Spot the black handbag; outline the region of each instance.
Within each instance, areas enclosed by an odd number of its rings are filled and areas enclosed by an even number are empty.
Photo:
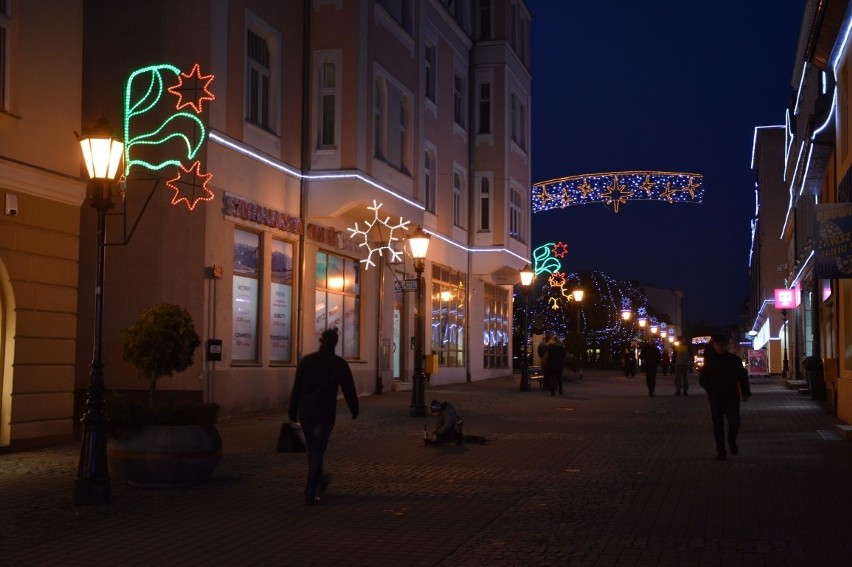
[[[306,442],[304,434],[300,424],[292,422],[284,422],[281,427],[277,444],[277,452],[306,452]]]

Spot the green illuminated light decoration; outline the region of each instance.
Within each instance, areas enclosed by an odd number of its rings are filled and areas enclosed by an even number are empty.
[[[125,166],[124,177],[128,179],[134,166],[153,171],[160,171],[169,167],[177,168],[177,175],[167,182],[167,186],[176,192],[171,204],[184,203],[192,211],[199,201],[210,201],[214,194],[206,187],[213,174],[201,172],[201,162],[195,159],[207,138],[207,130],[198,115],[203,111],[203,101],[212,101],[216,98],[209,88],[214,75],[202,75],[198,64],[194,65],[189,73],[181,72],[180,68],[167,64],[159,64],[138,69],[131,74],[125,86],[124,107],[124,160]],[[167,149],[178,148],[178,155],[157,154],[159,158],[148,158],[138,155],[148,149],[177,141]],[[177,96],[176,104],[170,97],[163,97],[167,93]],[[188,193],[181,190],[177,184],[190,187]]]
[[[670,203],[701,203],[703,198],[703,175],[694,173],[681,173],[654,171],[626,171],[609,173],[585,174],[540,182],[533,185],[532,198],[532,212],[538,212],[578,205],[593,203],[601,203],[618,214],[621,207],[632,201],[639,200],[658,201]]]

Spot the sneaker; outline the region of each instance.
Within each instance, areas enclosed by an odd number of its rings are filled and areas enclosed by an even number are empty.
[[[737,455],[738,453],[738,447],[736,443],[734,442],[730,442],[730,451],[732,455]]]

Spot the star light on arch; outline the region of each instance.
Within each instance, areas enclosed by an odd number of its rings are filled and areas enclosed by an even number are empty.
[[[666,202],[671,204],[692,203],[699,204],[704,200],[703,174],[656,171],[625,171],[620,172],[585,174],[561,178],[540,182],[533,185],[532,196],[532,209],[534,213],[592,203],[601,203],[616,213],[629,202],[640,200]]]

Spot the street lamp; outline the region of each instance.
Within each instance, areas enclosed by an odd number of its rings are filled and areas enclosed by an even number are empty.
[[[577,332],[579,335],[581,331],[580,324],[580,303],[582,302],[584,295],[584,290],[579,288],[573,290],[572,295],[573,301],[575,304],[576,310]]]
[[[418,225],[408,240],[411,254],[414,259],[414,266],[417,277],[416,304],[415,309],[415,329],[416,343],[411,403],[410,408],[410,417],[426,417],[426,408],[424,396],[424,386],[425,376],[423,370],[424,335],[423,328],[423,301],[424,297],[423,290],[424,285],[423,274],[425,266],[425,258],[428,250],[430,235],[424,232],[422,227]]]
[[[529,370],[528,341],[529,343],[529,326],[528,321],[529,315],[528,294],[530,285],[534,277],[534,272],[529,264],[520,271],[521,284],[524,292],[524,307],[523,330],[523,344],[520,389],[520,391],[530,391],[531,389]]]
[[[93,353],[90,369],[90,379],[82,422],[82,441],[75,488],[75,502],[79,504],[101,503],[109,500],[110,484],[106,455],[106,418],[104,410],[104,383],[102,353],[105,226],[107,212],[114,207],[110,184],[115,178],[123,153],[123,143],[113,137],[112,130],[103,115],[93,128],[78,136],[91,186],[90,202],[97,212],[97,257],[95,299]]]

